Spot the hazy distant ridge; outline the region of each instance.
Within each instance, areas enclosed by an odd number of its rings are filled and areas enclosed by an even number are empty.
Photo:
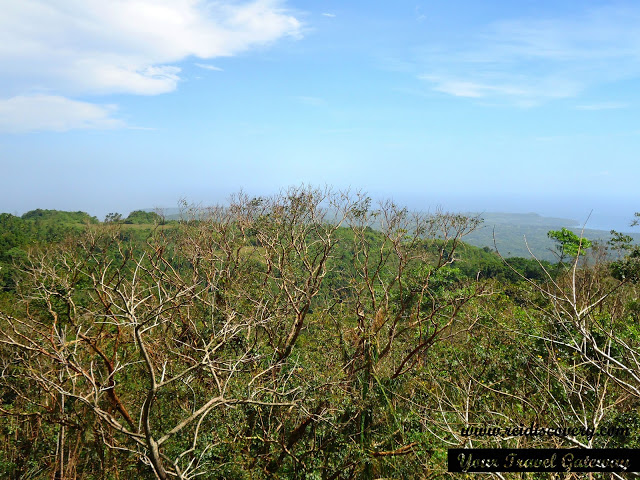
[[[578,235],[582,233],[585,238],[605,243],[610,237],[610,231],[585,228],[584,231],[577,220],[552,217],[545,217],[535,213],[520,214],[520,213],[487,212],[478,214],[484,221],[481,227],[464,238],[466,242],[472,245],[481,247],[488,246],[494,249],[494,241],[500,253],[505,256],[530,257],[532,252],[538,258],[552,261],[557,260],[552,252],[555,243],[547,237],[548,230],[556,230],[564,227],[568,228]],[[632,234],[636,242],[640,241],[640,233]],[[531,250],[530,254],[527,245]]]
[[[567,227],[579,235],[582,231],[582,227],[578,221],[574,219],[555,217],[546,217],[536,213],[478,212],[465,212],[464,215],[477,216],[483,219],[482,225],[472,233],[464,237],[464,241],[474,246],[495,248],[496,245],[501,254],[506,257],[522,257],[529,258],[532,254],[541,259],[555,262],[556,258],[552,252],[555,243],[547,237],[548,231]],[[583,234],[585,238],[605,243],[610,237],[610,231],[585,228]],[[181,219],[181,211],[176,208],[169,208],[165,209],[144,209],[148,211],[162,212],[167,220]],[[640,242],[640,233],[632,234],[636,242]]]

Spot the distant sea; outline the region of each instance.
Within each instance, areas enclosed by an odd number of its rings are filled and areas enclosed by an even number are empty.
[[[572,219],[574,225],[563,225],[567,227],[580,228],[586,223],[586,228],[591,229],[609,231],[613,229],[622,232],[640,232],[640,227],[631,228],[630,224],[634,217],[634,212],[640,211],[640,196],[609,197],[581,195],[541,196],[514,194],[487,195],[483,194],[473,195],[465,193],[458,194],[450,193],[439,195],[431,194],[404,194],[393,196],[394,200],[412,209],[433,211],[437,209],[458,212],[489,212],[536,213],[545,217]]]
[[[557,195],[497,194],[493,195],[452,192],[443,193],[403,192],[388,193],[382,192],[368,192],[374,200],[391,199],[400,205],[415,211],[435,211],[491,213],[498,212],[517,214],[535,213],[544,217],[567,219],[566,228],[580,228],[586,223],[586,229],[609,231],[613,229],[617,231],[631,233],[640,233],[640,227],[633,228],[629,226],[634,217],[634,212],[640,211],[640,196],[603,197],[596,195]],[[178,214],[179,210],[175,207],[164,209],[166,215],[172,216]],[[203,200],[201,206],[213,205],[218,202]]]

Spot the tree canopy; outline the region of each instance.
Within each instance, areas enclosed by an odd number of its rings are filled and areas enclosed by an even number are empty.
[[[448,213],[416,214],[390,201],[376,205],[364,194],[300,187],[269,197],[234,196],[227,205],[192,211],[193,215],[171,225],[130,226],[121,222],[89,223],[47,240],[34,220],[0,214],[0,260],[11,261],[10,281],[0,293],[0,470],[9,478],[350,479],[447,477],[447,447],[523,448],[637,448],[640,442],[639,379],[638,284],[615,265],[634,266],[638,248],[621,236],[610,245],[617,257],[563,229],[551,235],[572,259],[572,268],[556,269],[534,259],[503,259],[491,250],[465,246],[464,237],[480,225],[478,219]],[[534,437],[512,432],[521,425],[556,428],[577,427],[607,434]],[[159,219],[132,211],[133,218]],[[489,428],[502,434],[480,435]]]
[[[554,240],[558,243],[556,246],[560,260],[567,256],[574,257],[581,255],[584,255],[586,250],[592,246],[592,242],[587,239],[577,235],[573,232],[564,227],[560,230],[555,231],[553,230],[548,232],[548,237]]]
[[[141,210],[137,210],[130,213],[124,221],[125,224],[156,224],[163,223],[163,218],[155,212],[149,212]]]

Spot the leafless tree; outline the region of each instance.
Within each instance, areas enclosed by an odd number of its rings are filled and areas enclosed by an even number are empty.
[[[139,230],[117,223],[94,226],[62,243],[32,250],[19,285],[22,304],[0,313],[0,346],[16,360],[0,378],[1,386],[12,389],[34,408],[54,412],[59,423],[56,471],[62,479],[73,473],[67,429],[71,413],[92,418],[93,434],[112,450],[126,452],[147,464],[158,478],[192,479],[210,468],[224,468],[215,450],[227,441],[249,467],[268,477],[276,475],[286,459],[294,476],[319,468],[325,478],[371,477],[380,466],[417,454],[418,444],[409,438],[396,411],[413,410],[410,391],[429,381],[426,365],[438,363],[428,355],[436,342],[462,334],[474,323],[474,300],[487,293],[481,283],[464,280],[455,269],[460,240],[477,226],[480,220],[450,213],[413,213],[385,201],[374,209],[365,194],[300,187],[259,199],[239,193],[226,205],[206,209],[185,205],[180,225],[158,225],[144,243],[126,240]],[[30,399],[14,382],[17,375],[42,392]],[[350,445],[349,453],[340,451],[341,445]]]
[[[69,404],[82,405],[98,420],[97,431],[110,448],[132,452],[151,467],[158,478],[192,478],[201,473],[209,446],[200,442],[203,429],[213,412],[243,405],[296,408],[301,402],[299,388],[289,388],[288,373],[282,366],[292,353],[323,278],[339,221],[326,222],[325,214],[336,196],[331,191],[301,187],[261,200],[238,194],[228,206],[211,208],[183,222],[178,229],[158,227],[142,249],[124,239],[129,232],[117,225],[92,227],[68,242],[32,251],[20,286],[23,302],[21,314],[1,313],[0,343],[19,360],[19,374],[49,393],[48,407],[55,404],[63,418]],[[64,427],[60,429],[57,471],[65,478]]]
[[[597,432],[594,436],[575,435],[547,438],[547,444],[588,448],[607,445],[611,438],[607,435],[597,435],[601,428],[609,426],[616,412],[626,411],[639,400],[640,388],[639,338],[631,321],[633,313],[630,309],[638,294],[637,287],[627,278],[616,279],[610,273],[610,259],[604,247],[597,244],[582,258],[580,248],[570,264],[563,270],[549,271],[541,261],[537,263],[547,276],[544,282],[536,282],[512,270],[531,287],[526,309],[522,310],[532,328],[520,328],[506,316],[496,319],[496,331],[521,339],[523,344],[537,345],[536,350],[527,352],[532,366],[528,370],[528,381],[536,393],[537,405],[530,404],[530,414],[537,410],[545,412],[538,424],[551,420],[560,423],[542,426],[552,427],[581,427],[586,431]],[[484,384],[476,377],[475,382],[497,395],[506,397],[512,395],[499,387]],[[518,417],[507,415],[507,423],[518,425]],[[611,473],[614,478],[624,478],[616,473]]]
[[[436,343],[454,332],[469,327],[468,320],[462,313],[472,300],[486,293],[480,283],[466,282],[456,276],[456,250],[462,238],[479,224],[479,220],[460,215],[438,212],[434,214],[411,212],[388,200],[374,209],[368,197],[361,195],[354,198],[347,213],[346,224],[349,228],[349,250],[352,256],[351,267],[326,314],[333,323],[342,373],[342,389],[349,397],[349,404],[358,406],[353,417],[335,414],[336,423],[342,422],[343,432],[351,432],[352,441],[360,447],[362,456],[359,464],[344,464],[344,470],[362,478],[370,478],[381,473],[382,465],[408,455],[417,456],[417,442],[409,439],[411,432],[402,427],[402,420],[394,412],[411,410],[410,392],[425,374],[424,365],[438,360],[429,357],[429,351]],[[381,233],[378,237],[371,235],[372,227]]]

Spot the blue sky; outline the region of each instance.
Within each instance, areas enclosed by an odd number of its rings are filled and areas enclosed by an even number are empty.
[[[591,227],[620,228],[640,206],[637,184],[640,177],[640,6],[639,2],[581,1],[348,1],[48,0],[23,0],[3,5],[0,24],[0,211],[21,213],[34,208],[81,209],[98,216],[140,208],[175,207],[180,198],[206,204],[221,201],[241,188],[256,196],[303,183],[363,189],[376,197],[391,197],[414,208],[527,212],[585,220],[592,209]]]

